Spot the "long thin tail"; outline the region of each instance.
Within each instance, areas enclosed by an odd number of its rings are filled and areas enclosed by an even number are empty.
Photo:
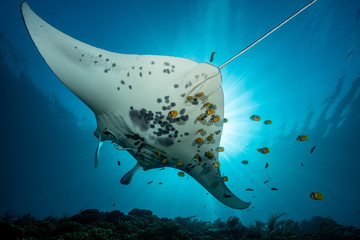
[[[248,50],[256,44],[262,40],[273,32],[279,28],[287,22],[293,18],[301,12],[318,0],[314,0],[312,1],[302,8],[289,17],[284,21],[278,25],[261,37],[244,49],[226,62],[219,66],[219,69],[223,68],[223,67]]]

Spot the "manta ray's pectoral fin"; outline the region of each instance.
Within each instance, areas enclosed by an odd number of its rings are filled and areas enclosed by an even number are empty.
[[[101,147],[104,142],[104,140],[103,142],[100,138],[95,152],[94,165],[94,167],[97,168],[98,166],[99,159],[99,155],[100,149]]]
[[[228,189],[223,180],[224,179],[221,175],[219,169],[212,166],[205,166],[204,164],[199,168],[195,168],[190,174],[193,178],[199,182],[203,187],[217,199],[224,204],[232,208],[237,209],[245,209],[249,207],[251,203],[250,202],[246,202],[240,199],[233,193]]]
[[[130,184],[131,181],[134,175],[139,171],[143,169],[143,167],[139,164],[137,163],[131,170],[122,177],[120,181],[122,185],[123,184],[126,185]]]

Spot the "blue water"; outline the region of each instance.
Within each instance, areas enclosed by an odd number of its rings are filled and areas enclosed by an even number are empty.
[[[37,51],[27,32],[20,15],[20,0],[0,0],[1,82],[1,109],[0,214],[11,211],[17,214],[30,213],[40,218],[75,213],[85,208],[96,208],[103,211],[118,210],[127,212],[134,208],[148,209],[162,217],[191,216],[196,215],[199,219],[211,221],[237,214],[244,224],[260,220],[265,221],[271,213],[287,212],[286,218],[301,220],[317,216],[330,217],[341,224],[360,226],[360,153],[358,144],[360,131],[360,0],[319,0],[274,33],[222,69],[225,104],[225,116],[230,120],[224,127],[221,144],[226,150],[220,157],[221,171],[229,177],[228,187],[243,200],[253,202],[248,210],[236,210],[228,208],[213,197],[191,177],[179,178],[175,169],[140,171],[129,186],[121,185],[119,180],[137,162],[126,152],[117,151],[110,143],[105,143],[101,152],[99,168],[93,169],[93,159],[98,140],[92,135],[97,125],[93,113],[56,78]],[[208,62],[212,51],[216,51],[213,65],[219,66],[307,3],[307,0],[199,1],[145,1],[83,1],[63,0],[59,1],[29,0],[31,8],[50,24],[73,37],[94,46],[116,52],[131,54],[152,54],[184,57],[200,62]],[[274,123],[268,126],[248,119],[254,113]],[[308,196],[314,191],[322,192],[326,197],[320,201],[313,200]],[[255,149],[264,146],[270,147],[270,154],[260,155]],[[295,137],[302,134],[310,136],[308,141],[298,142]],[[249,165],[242,165],[241,160],[249,160]],[[317,149],[310,155],[310,150],[315,144]],[[270,187],[277,187],[278,191],[271,191]],[[244,190],[253,187],[253,193]],[[270,168],[263,168],[267,161]],[[153,179],[153,184],[145,184]]]

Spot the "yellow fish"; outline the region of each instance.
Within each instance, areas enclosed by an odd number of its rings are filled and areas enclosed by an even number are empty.
[[[315,200],[321,200],[325,197],[324,196],[322,193],[318,192],[313,192],[310,194],[310,198],[311,198]]]
[[[185,173],[184,175],[184,172],[178,172],[177,175],[181,177],[184,177]]]
[[[268,125],[272,124],[272,121],[271,120],[268,120],[264,121],[265,126],[266,125]]]
[[[229,177],[226,176],[222,177],[222,181],[225,182],[229,181],[228,180],[228,178]]]
[[[265,154],[269,153],[270,149],[268,147],[265,147],[257,149],[257,151],[263,154]]]
[[[306,135],[299,135],[296,140],[300,141],[304,141],[308,140],[308,136]]]
[[[252,115],[250,118],[251,120],[256,121],[260,121],[261,119],[261,117],[257,115]]]

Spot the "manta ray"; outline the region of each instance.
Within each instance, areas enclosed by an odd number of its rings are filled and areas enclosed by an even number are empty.
[[[268,35],[314,2],[314,0],[222,65],[218,67],[207,63],[201,63],[185,58],[168,56],[120,54],[100,49],[77,40],[54,28],[36,14],[25,1],[21,5],[21,12],[23,20],[30,36],[41,55],[45,61],[60,80],[95,113],[97,125],[94,134],[99,140],[95,155],[95,167],[98,166],[100,148],[104,141],[110,140],[116,144],[117,149],[128,151],[137,161],[136,165],[120,179],[122,184],[129,184],[135,173],[141,170],[169,167],[175,168],[181,171],[179,176],[190,175],[218,200],[229,207],[236,209],[244,209],[249,207],[250,203],[242,200],[232,193],[224,183],[229,179],[220,172],[219,154],[225,149],[219,146],[224,121],[224,94],[221,86],[222,80],[220,69]]]

